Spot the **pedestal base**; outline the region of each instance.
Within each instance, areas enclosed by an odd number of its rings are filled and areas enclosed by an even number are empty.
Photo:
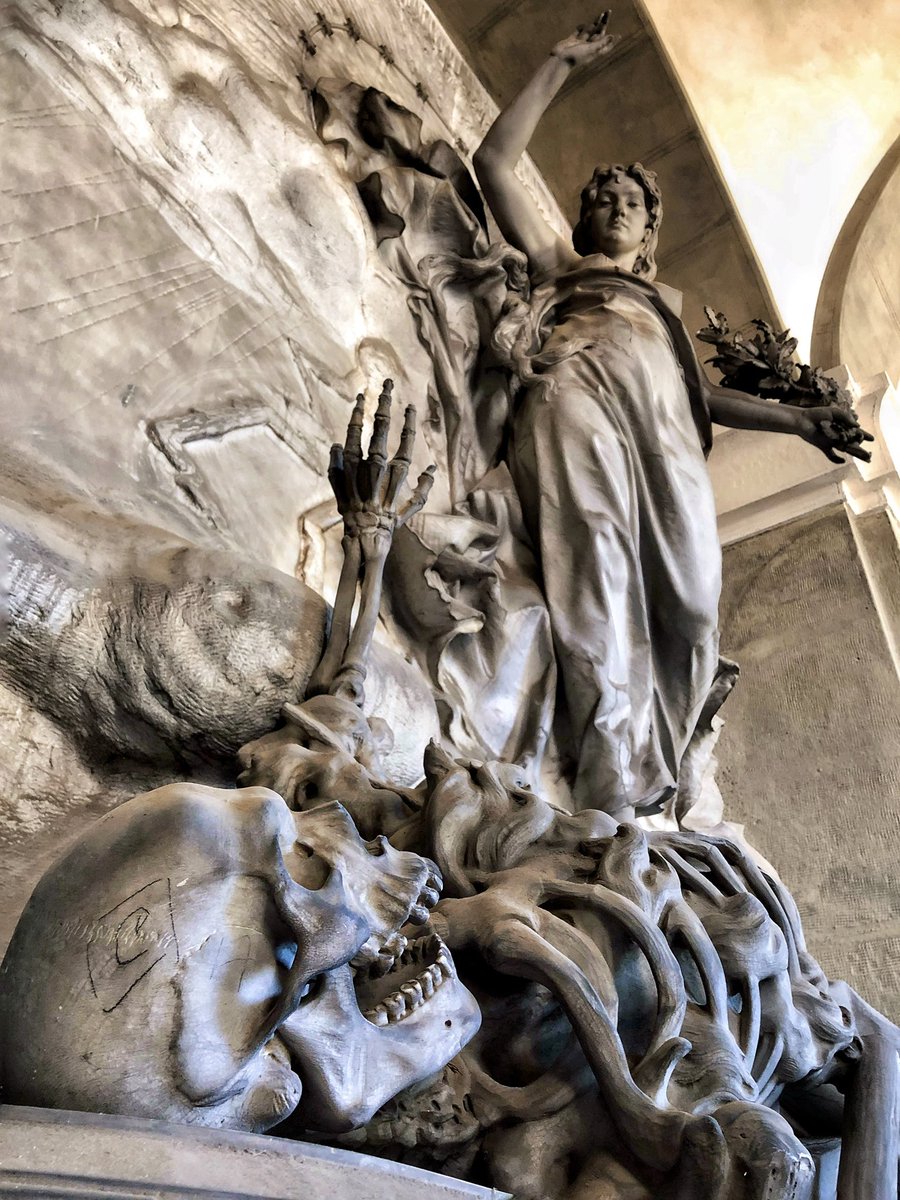
[[[462,1182],[427,1171],[352,1152],[269,1137],[170,1124],[158,1121],[0,1104],[0,1196],[30,1197],[36,1200],[171,1200],[215,1197],[219,1200],[458,1200],[509,1200],[508,1194]]]

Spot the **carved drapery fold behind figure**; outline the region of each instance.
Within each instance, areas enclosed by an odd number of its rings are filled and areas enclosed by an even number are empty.
[[[522,257],[508,246],[488,242],[476,188],[458,154],[445,142],[424,142],[420,119],[377,91],[339,80],[318,80],[313,100],[321,138],[343,156],[343,166],[356,183],[384,262],[407,289],[409,308],[433,370],[434,391],[429,391],[425,437],[449,472],[450,513],[420,514],[399,534],[387,570],[386,605],[417,662],[434,685],[445,733],[460,752],[530,762],[538,771],[551,723],[555,675],[546,608],[538,586],[514,488],[500,456],[509,414],[509,380],[505,366],[490,350],[492,332],[514,288],[524,284]]]

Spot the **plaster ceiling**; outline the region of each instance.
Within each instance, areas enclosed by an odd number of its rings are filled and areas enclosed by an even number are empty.
[[[572,77],[545,115],[531,147],[533,157],[570,220],[576,214],[579,189],[599,160],[639,160],[659,173],[665,207],[658,257],[660,278],[686,292],[685,323],[694,331],[703,323],[704,302],[726,312],[733,327],[755,316],[779,318],[792,327],[806,351],[820,282],[831,246],[860,189],[896,133],[900,100],[891,61],[900,50],[897,0],[865,0],[850,13],[835,0],[801,0],[788,6],[774,0],[622,0],[615,5],[611,28],[622,38],[613,56],[600,67]],[[521,87],[552,43],[595,14],[582,0],[428,0],[494,99],[502,106]]]
[[[859,0],[851,6],[840,0],[643,0],[692,103],[747,228],[782,313],[805,348],[826,263],[845,220],[866,183],[900,133],[900,3],[896,0]],[[896,297],[897,275],[886,276]]]
[[[684,93],[641,3],[626,0],[616,5],[612,28],[621,38],[613,54],[597,67],[573,75],[548,109],[530,146],[531,154],[570,221],[577,217],[579,191],[599,161],[639,161],[658,173],[665,209],[657,254],[660,278],[685,293],[685,323],[692,332],[704,325],[703,304],[725,311],[734,327],[758,316],[777,320],[774,301],[747,236]],[[587,19],[583,0],[430,0],[433,9],[499,106],[511,100],[554,43]]]

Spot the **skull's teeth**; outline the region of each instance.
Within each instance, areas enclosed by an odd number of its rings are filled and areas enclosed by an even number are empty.
[[[400,990],[406,999],[406,1005],[408,1010],[413,1009],[420,1006],[424,1000],[422,987],[418,980],[413,981],[402,985]]]
[[[406,999],[400,992],[396,992],[387,997],[383,1002],[384,1006],[387,1011],[389,1022],[395,1023],[402,1019],[406,1014]]]
[[[407,956],[409,952],[408,942],[405,936],[398,932],[393,934],[383,942],[373,957],[372,952],[365,947],[350,963],[352,969],[365,971],[370,978],[378,978],[391,972],[398,962],[408,961]]]
[[[438,955],[437,961],[424,969],[415,979],[407,982],[372,1009],[364,1012],[365,1019],[378,1026],[396,1024],[425,1003],[442,983],[452,975],[452,967],[448,956],[442,948]]]
[[[414,942],[406,947],[400,956],[399,962],[404,965],[409,965],[418,962],[421,957],[421,949],[418,942]]]

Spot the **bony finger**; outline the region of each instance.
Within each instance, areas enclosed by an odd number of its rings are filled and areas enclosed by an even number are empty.
[[[431,465],[420,475],[417,484],[408,501],[397,517],[397,526],[401,528],[414,515],[424,507],[434,481],[434,476],[436,469],[435,465]]]
[[[844,447],[844,452],[864,462],[871,462],[872,456],[868,450],[863,449],[859,446],[854,444]]]
[[[369,446],[368,456],[371,461],[383,466],[387,456],[387,442],[390,425],[391,399],[394,384],[392,380],[386,378],[380,395],[373,423],[373,431]]]
[[[864,430],[861,430],[862,434],[862,441],[874,441],[875,439],[874,435],[868,431]]]
[[[344,447],[337,442],[331,447],[328,477],[337,502],[339,512],[343,514],[348,508],[350,498],[344,464]]]

